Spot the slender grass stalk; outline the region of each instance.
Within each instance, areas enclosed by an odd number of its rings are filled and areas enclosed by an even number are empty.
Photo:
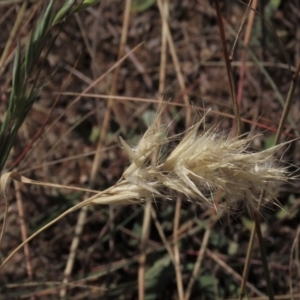
[[[255,234],[256,233],[255,226],[253,226],[249,240],[247,248],[247,250],[243,271],[242,279],[239,292],[239,300],[242,300],[244,296],[245,292],[246,282],[247,282],[250,268],[250,261],[254,244]],[[261,193],[259,202],[262,203],[263,193]],[[258,208],[259,209],[260,205]]]
[[[267,290],[268,292],[269,300],[273,300],[275,299],[274,294],[273,287],[269,270],[267,258],[267,255],[264,243],[260,224],[259,214],[256,210],[255,212],[254,210],[253,215],[255,223],[255,228],[257,236],[259,243],[261,253],[261,257],[266,280]]]
[[[214,0],[215,6],[216,7],[217,19],[219,27],[223,50],[226,67],[227,74],[229,82],[230,89],[232,100],[232,102],[235,118],[237,129],[237,134],[240,135],[242,134],[242,125],[240,116],[238,102],[237,104],[236,92],[233,75],[231,63],[229,59],[229,53],[227,48],[227,44],[225,34],[220,7],[219,2],[219,0]]]

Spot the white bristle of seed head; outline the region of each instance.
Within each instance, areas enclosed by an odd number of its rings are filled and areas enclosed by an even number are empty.
[[[176,192],[184,195],[189,199],[214,206],[212,197],[217,190],[223,191],[226,195],[225,205],[229,208],[241,200],[247,208],[257,209],[260,192],[270,190],[270,183],[287,180],[287,172],[286,168],[279,167],[274,157],[274,153],[278,150],[278,146],[257,152],[250,152],[248,149],[253,137],[247,136],[236,138],[225,137],[217,134],[215,129],[211,129],[198,133],[200,126],[204,123],[204,118],[199,122],[191,127],[181,141],[166,157],[162,157],[162,148],[167,146],[173,138],[165,139],[166,127],[159,125],[156,119],[141,139],[136,148],[132,150],[122,138],[121,142],[131,161],[130,165],[125,171],[120,181],[113,187],[109,189],[109,194],[104,192],[99,195],[99,199],[95,200],[90,204],[111,201],[118,203],[144,202],[146,198],[172,194]],[[152,158],[155,154],[159,156],[153,162]]]

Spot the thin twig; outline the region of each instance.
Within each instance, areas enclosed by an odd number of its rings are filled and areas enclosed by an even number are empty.
[[[211,250],[207,248],[206,250],[207,254],[223,268],[227,273],[232,275],[236,280],[240,281],[242,280],[242,276],[239,274],[232,268],[222,260],[217,256],[219,255],[214,254]],[[253,285],[248,282],[247,281],[246,285],[249,289],[255,293],[260,296],[264,296],[264,294]]]
[[[121,35],[119,48],[118,55],[118,60],[121,59],[125,52],[126,43],[127,43],[128,30],[130,22],[130,16],[131,4],[132,0],[126,0],[125,5],[123,22]],[[119,110],[116,101],[115,102],[112,96],[116,94],[117,88],[118,79],[121,65],[118,65],[114,71],[110,90],[110,94],[112,97],[108,104],[107,110],[108,109],[113,109],[115,115],[120,124],[122,124],[122,114]]]
[[[229,82],[232,101],[235,118],[237,129],[237,134],[240,135],[242,134],[242,126],[240,117],[239,108],[236,97],[235,87],[231,63],[229,59],[229,56],[225,34],[219,2],[218,0],[214,0],[215,5],[216,9],[217,19],[220,32],[220,35],[222,43],[223,51],[226,67],[227,74]]]
[[[249,14],[251,8],[252,0],[249,0],[249,2],[247,6],[247,8],[243,16],[241,24],[236,36],[235,41],[234,41],[232,49],[230,53],[229,60],[232,61],[233,59],[235,49],[239,38],[243,28],[245,22]],[[256,1],[258,0],[253,0]],[[247,36],[247,33],[246,34]]]
[[[166,26],[167,26],[166,22],[162,22],[161,37],[161,51],[160,60],[159,79],[159,98],[163,98],[163,94],[165,90],[165,79],[166,75],[167,49],[167,30]],[[164,0],[162,4],[164,12],[165,18],[168,19],[169,12],[168,5],[168,1]]]
[[[163,243],[168,252],[169,255],[175,267],[175,260],[173,252],[164,233],[163,229],[157,217],[156,211],[155,210],[152,205],[151,215],[158,232]]]
[[[27,226],[26,226],[24,209],[22,197],[20,190],[20,188],[21,184],[19,182],[15,181],[14,180],[14,184],[15,190],[17,203],[18,213],[18,217],[20,225],[22,239],[23,243],[28,237]],[[25,244],[24,247],[24,252],[26,267],[28,277],[31,282],[33,279],[33,270],[31,262],[31,253],[29,244]],[[34,300],[35,298],[36,297],[32,294],[31,299]]]
[[[80,239],[81,234],[85,223],[86,215],[88,209],[87,205],[80,210],[80,211],[75,228],[73,237],[69,251],[69,253],[66,265],[64,271],[64,277],[62,283],[62,287],[60,291],[60,296],[62,300],[66,297],[68,285],[69,283],[69,279],[72,272],[74,263],[76,256],[76,252],[79,245]]]
[[[162,4],[162,0],[157,0],[157,2],[159,9],[162,21],[165,27],[165,31],[168,43],[168,44],[172,58],[178,81],[180,87],[182,92],[186,91],[186,87],[183,75],[180,66],[179,60],[176,52],[175,47],[169,27],[168,23],[167,16],[164,9]],[[188,97],[185,92],[183,96],[184,102],[185,103],[187,107],[186,112],[186,118],[185,120],[186,124],[185,124],[187,129],[190,126],[191,122],[191,113],[192,111]]]
[[[180,260],[180,254],[178,242],[178,231],[180,219],[181,205],[181,201],[180,197],[178,197],[176,203],[174,220],[173,235],[174,245],[173,249],[175,262],[175,269],[177,285],[178,297],[179,300],[183,300],[184,298],[184,293],[182,280],[182,276]]]
[[[150,230],[151,214],[152,206],[151,199],[148,199],[147,203],[146,203],[144,212],[142,229],[140,247],[139,265],[138,274],[138,299],[140,300],[144,300],[145,298],[145,278],[146,260],[147,254],[146,249],[147,243],[149,236]]]
[[[253,212],[253,216],[255,223],[255,227],[259,243],[260,247],[262,261],[265,274],[265,276],[267,283],[267,288],[268,292],[269,300],[274,300],[274,294],[271,279],[269,269],[268,267],[267,256],[264,243],[263,240],[260,223],[259,216],[258,212],[254,211]]]
[[[192,290],[194,283],[195,282],[200,269],[208,243],[211,232],[212,225],[213,225],[215,221],[214,220],[213,224],[209,224],[206,228],[201,245],[193,271],[192,275],[187,287],[186,292],[185,290],[184,300],[189,300],[191,295]]]
[[[254,21],[256,7],[257,7],[258,0],[250,0],[247,9],[246,13],[245,11],[245,16],[249,14],[246,30],[244,38],[244,47],[248,47],[248,46],[250,39]],[[247,54],[245,48],[241,48],[241,64],[240,68],[239,79],[237,97],[237,101],[240,105],[242,103],[242,99],[244,83],[245,72],[246,66],[245,67],[246,55]]]
[[[240,287],[239,296],[239,300],[242,300],[244,296],[245,292],[245,289],[248,278],[250,267],[250,262],[253,248],[254,244],[256,229],[255,231],[255,226],[253,226],[247,248],[247,251],[244,265],[242,279]],[[264,195],[264,193],[261,193],[259,201],[259,205],[258,209],[260,209],[260,205],[262,202]]]

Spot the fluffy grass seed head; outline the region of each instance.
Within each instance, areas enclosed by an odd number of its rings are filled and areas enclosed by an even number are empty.
[[[165,139],[165,128],[159,124],[158,120],[154,121],[144,135],[135,149],[131,148],[121,139],[124,148],[131,160],[131,163],[117,183],[113,186],[87,199],[71,208],[37,231],[15,249],[2,263],[0,267],[4,266],[17,251],[41,232],[68,214],[84,206],[98,204],[123,204],[142,203],[158,196],[167,198],[175,192],[183,194],[189,199],[196,199],[200,204],[204,203],[216,207],[214,200],[214,192],[221,190],[225,193],[225,208],[229,209],[239,201],[243,201],[246,207],[252,210],[259,210],[259,194],[267,191],[275,200],[275,195],[271,192],[270,183],[287,180],[287,170],[278,166],[273,155],[280,146],[254,153],[248,151],[249,145],[253,137],[231,139],[216,135],[213,129],[204,131],[198,135],[199,126],[204,123],[204,117],[199,123],[191,127],[187,134],[177,146],[166,156],[162,155],[164,149],[172,139]],[[9,173],[5,178],[12,177]],[[158,159],[152,159],[155,155]]]
[[[162,175],[160,178],[164,185],[171,189],[184,194],[189,198],[197,199],[201,202],[205,201],[207,204],[213,205],[214,192],[218,190],[225,192],[225,202],[228,207],[240,200],[244,201],[246,207],[252,209],[257,209],[259,200],[260,192],[265,191],[270,192],[270,184],[279,181],[286,180],[286,169],[279,167],[275,160],[274,154],[279,147],[274,147],[267,150],[252,153],[247,150],[253,137],[241,138],[228,138],[216,135],[213,129],[198,134],[198,129],[204,120],[192,127],[187,135],[171,153],[159,168]],[[209,191],[210,197],[205,196],[205,192]]]
[[[189,199],[197,200],[199,203],[213,206],[214,193],[218,190],[225,192],[225,204],[228,209],[239,201],[243,201],[246,207],[250,209],[258,209],[259,194],[264,191],[271,195],[274,200],[275,195],[270,192],[272,183],[287,180],[286,169],[279,166],[274,157],[275,153],[279,146],[258,152],[248,152],[249,145],[253,137],[228,138],[216,134],[214,129],[206,130],[199,134],[199,127],[204,124],[204,118],[190,129],[187,134],[175,148],[163,159],[162,150],[171,139],[165,139],[165,127],[158,125],[157,119],[148,129],[135,149],[130,148],[121,138],[122,144],[131,160],[131,164],[125,171],[119,182],[113,187],[109,189],[111,194],[104,193],[91,203],[98,203],[108,202],[104,200],[108,195],[112,202],[121,203],[143,202],[145,199],[163,195],[169,195],[174,192],[183,194]],[[159,156],[155,163],[151,159],[155,153]]]

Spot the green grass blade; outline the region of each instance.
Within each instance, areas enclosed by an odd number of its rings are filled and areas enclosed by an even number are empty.
[[[23,72],[21,66],[21,61],[20,44],[18,43],[17,47],[16,52],[13,69],[13,75],[12,79],[13,87],[13,91],[14,97],[18,98],[19,97],[21,96],[23,88],[23,78],[24,80]]]

